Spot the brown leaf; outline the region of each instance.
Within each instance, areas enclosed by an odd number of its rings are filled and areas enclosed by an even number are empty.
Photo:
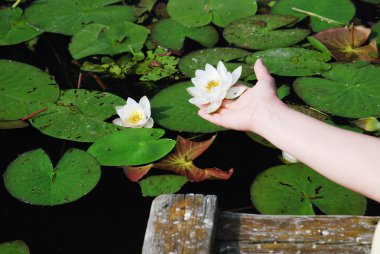
[[[230,178],[233,172],[232,167],[228,172],[215,168],[210,168],[202,169],[197,167],[193,164],[193,160],[203,153],[212,143],[217,135],[215,135],[210,139],[203,142],[195,142],[182,138],[181,136],[177,136],[177,143],[174,152],[173,152],[157,163],[154,164],[154,167],[157,168],[170,171],[182,175],[186,176],[190,181],[194,181],[196,182],[208,179],[219,179],[226,180]]]
[[[369,45],[362,46],[367,40],[370,33],[371,33],[371,29],[367,28],[363,26],[352,26],[347,27],[333,28],[318,33],[312,36],[326,46],[330,51],[334,57],[338,62],[366,61],[373,62],[378,62],[380,61],[378,52],[376,42],[372,41]]]
[[[153,163],[143,166],[125,166],[123,167],[125,175],[127,176],[127,178],[133,182],[136,182],[141,179],[144,175],[148,173],[148,171],[155,165]]]

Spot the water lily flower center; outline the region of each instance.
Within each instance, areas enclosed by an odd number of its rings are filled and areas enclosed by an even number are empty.
[[[213,89],[211,88],[215,87],[219,86],[220,82],[219,80],[211,80],[213,81],[209,81],[206,86],[206,90],[208,93]]]
[[[126,119],[129,124],[129,125],[134,126],[142,120],[143,118],[142,112],[136,111],[134,112]]]

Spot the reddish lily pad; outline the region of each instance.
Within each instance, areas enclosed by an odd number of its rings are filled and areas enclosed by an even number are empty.
[[[149,171],[154,165],[155,164],[151,163],[150,164],[142,166],[124,166],[124,172],[128,179],[133,182],[137,182],[139,180],[145,175],[149,172]]]
[[[312,36],[319,41],[327,47],[334,57],[338,62],[366,61],[371,62],[379,62],[380,60],[376,42],[377,41],[373,40],[367,45],[362,46],[367,40],[372,30],[363,26],[352,26],[346,27],[334,28],[323,31]]]

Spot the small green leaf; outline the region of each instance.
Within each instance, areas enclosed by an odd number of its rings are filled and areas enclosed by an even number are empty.
[[[94,23],[109,25],[121,23],[125,21],[134,21],[134,15],[133,10],[130,6],[120,5],[107,6],[121,1],[119,0],[93,0],[89,1],[81,0],[48,0],[38,0],[33,2],[32,5],[27,8],[25,12],[25,16],[33,26],[48,32],[59,33],[67,35],[73,35],[89,24]]]
[[[23,240],[15,240],[15,241],[5,242],[0,244],[0,253],[3,254],[29,254],[30,252],[28,247]]]
[[[161,129],[135,129],[129,128],[100,138],[93,144],[89,147],[88,152],[94,156],[98,160],[101,165],[110,166],[128,166],[148,164],[161,158],[170,152],[175,145],[175,141],[170,139],[159,139],[165,132]]]
[[[113,55],[125,52],[137,51],[141,49],[148,35],[149,30],[142,26],[129,22],[121,22],[108,26],[100,24],[89,24],[73,36],[72,40],[69,46],[70,54],[76,59],[77,59],[92,55]]]
[[[313,205],[323,212],[330,215],[363,215],[366,208],[366,198],[331,181],[304,165],[300,164],[287,164],[289,165],[276,166],[268,169],[256,177],[251,187],[251,199],[253,204],[261,213],[268,214],[314,215]]]
[[[29,24],[27,20],[23,18],[22,14],[22,10],[17,7],[15,8],[8,8],[0,9],[0,45],[10,45],[17,44],[22,42],[27,41],[37,36],[43,32],[43,31],[34,27]]]
[[[270,49],[256,52],[246,57],[246,62],[249,64],[254,64],[258,58],[263,59],[265,64],[268,68],[271,73],[283,76],[308,76],[318,74],[328,70],[332,67],[328,64],[324,62],[330,61],[330,56],[326,54],[311,50],[300,48],[280,48],[276,49]]]
[[[140,185],[142,193],[144,197],[151,196],[157,196],[163,194],[171,194],[176,192],[180,190],[183,185],[187,182],[187,178],[183,176],[173,175],[160,175],[158,176],[152,176],[148,177],[145,179],[138,182]]]
[[[152,112],[152,118],[160,125],[171,130],[193,132],[207,133],[224,130],[222,127],[214,125],[198,116],[197,112],[199,109],[194,105],[188,102],[191,96],[185,89],[194,85],[189,81],[187,82],[181,82],[162,90],[152,98],[151,102]]]
[[[54,103],[58,99],[60,91],[58,86],[52,77],[46,73],[32,66],[18,62],[0,59],[0,99],[1,103],[0,114],[0,120],[17,120],[27,116],[45,107],[50,103]]]
[[[10,164],[4,174],[4,184],[9,193],[16,198],[24,202],[37,205],[56,205],[74,201],[85,195],[95,187],[100,178],[100,166],[96,159],[86,152],[78,149],[69,149],[63,156],[56,167],[54,169],[47,154],[41,148],[24,153]]]
[[[223,32],[224,38],[230,43],[243,48],[260,50],[263,49],[275,48],[291,46],[303,40],[309,33],[309,31],[305,29],[277,29],[289,25],[298,19],[297,17],[284,15],[256,15],[254,16],[246,17],[235,21],[228,25]]]

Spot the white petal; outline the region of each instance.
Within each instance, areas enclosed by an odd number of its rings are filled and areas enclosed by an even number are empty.
[[[226,76],[228,71],[227,70],[225,66],[222,61],[219,61],[217,66],[217,70],[221,77],[225,77]]]
[[[139,105],[142,107],[145,117],[150,118],[151,114],[151,108],[150,103],[147,97],[145,96],[143,96],[139,101]]]
[[[210,64],[206,64],[205,70],[207,73],[209,78],[215,80],[219,80],[220,78],[220,76],[216,69],[211,65]]]
[[[204,88],[210,80],[208,77],[204,77],[198,76],[196,77],[191,79],[191,80],[195,87],[199,88],[204,89]]]
[[[149,118],[148,120],[143,127],[144,128],[152,128],[154,124],[153,118]]]
[[[196,97],[189,99],[189,102],[192,104],[196,105],[200,105],[209,103],[209,101],[204,98],[200,97]]]
[[[123,124],[122,119],[121,118],[117,118],[113,120],[112,123],[116,125],[124,127]]]
[[[242,66],[239,66],[239,67],[235,69],[232,73],[232,85],[236,83],[240,77],[242,72]]]
[[[129,107],[137,105],[139,105],[135,100],[129,97],[127,99],[126,106]]]
[[[207,73],[203,70],[196,70],[195,73],[195,77],[204,75]]]
[[[205,93],[203,92],[204,91],[195,87],[189,87],[185,89],[187,90],[187,92],[194,97],[205,97]]]
[[[222,100],[218,101],[217,101],[210,103],[206,110],[207,113],[212,113],[218,110],[222,103]]]
[[[227,90],[227,93],[225,98],[228,99],[233,99],[238,97],[248,88],[244,85],[237,85],[233,86]]]
[[[126,109],[126,105],[122,106],[116,106],[115,109],[120,118],[126,118],[127,116]]]
[[[283,151],[282,152],[282,156],[287,162],[292,163],[297,163],[298,161],[296,158],[289,154]]]

